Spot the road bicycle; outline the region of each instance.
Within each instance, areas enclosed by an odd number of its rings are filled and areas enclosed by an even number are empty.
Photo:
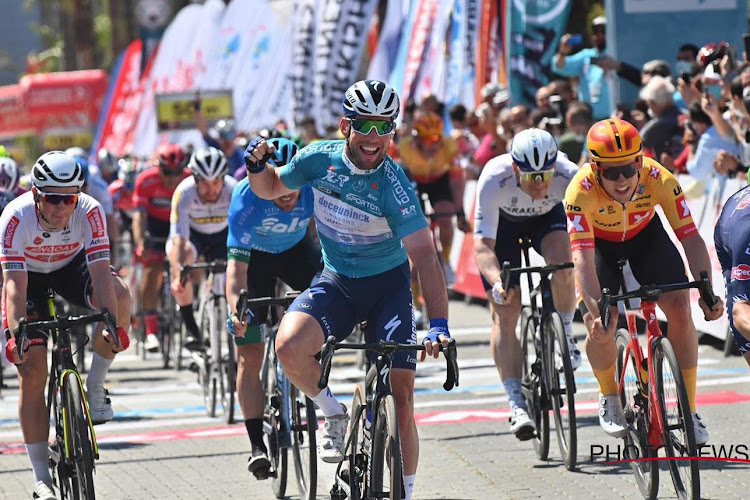
[[[628,329],[620,328],[616,334],[617,357],[616,370],[619,393],[628,427],[624,442],[627,459],[639,459],[629,462],[641,492],[646,499],[656,499],[659,485],[658,450],[664,448],[674,486],[679,499],[700,499],[700,482],[698,461],[689,458],[698,456],[691,411],[684,382],[674,349],[669,339],[663,336],[655,312],[657,302],[662,293],[693,288],[697,288],[702,299],[711,308],[716,302],[707,274],[702,271],[700,280],[682,283],[643,286],[634,291],[613,295],[605,287],[599,304],[603,328],[608,328],[611,316],[610,305],[636,298],[641,300],[640,307],[647,324],[647,357],[645,357],[638,336],[634,314],[627,314]],[[625,262],[619,260],[620,275]]]
[[[377,357],[373,363],[369,355],[367,361],[367,369],[364,383],[358,383],[354,391],[350,414],[351,418],[345,446],[345,459],[337,466],[334,483],[329,495],[333,500],[383,498],[398,500],[403,496],[403,467],[395,401],[391,388],[392,355],[401,351],[424,351],[424,345],[404,344],[382,340],[376,343],[339,343],[334,336],[329,336],[321,350],[321,375],[317,386],[322,389],[327,386],[334,352],[341,349],[364,350]],[[459,384],[459,377],[455,339],[450,339],[447,347],[439,346],[446,360],[447,370],[444,388],[447,392]]]
[[[549,411],[553,411],[558,444],[563,461],[568,470],[574,470],[577,463],[577,429],[575,407],[576,384],[570,358],[567,339],[561,318],[554,307],[550,277],[556,271],[573,267],[573,263],[536,267],[511,268],[507,260],[502,267],[502,283],[504,289],[508,289],[511,275],[527,274],[530,305],[523,307],[520,317],[520,341],[523,355],[522,374],[522,393],[527,404],[529,415],[536,424],[536,434],[533,438],[534,451],[540,460],[547,460],[549,455],[550,433]],[[524,266],[529,266],[529,248],[532,244],[528,238],[521,238],[521,244]],[[532,274],[538,274],[541,278],[537,287],[533,286]]]
[[[219,401],[224,419],[229,425],[234,422],[237,362],[233,335],[226,330],[225,323],[228,313],[225,292],[227,261],[218,259],[208,263],[198,263],[181,266],[180,271],[180,281],[184,285],[191,270],[205,270],[208,275],[202,282],[199,293],[199,327],[208,340],[208,347],[191,353],[198,368],[198,378],[203,390],[204,400],[207,412],[210,417],[216,417]]]
[[[35,321],[28,321],[23,317],[19,323],[17,336],[17,345],[22,346],[29,330],[45,330],[51,333],[53,345],[52,360],[48,382],[47,399],[48,418],[52,419],[55,435],[54,440],[49,446],[50,467],[53,479],[57,483],[62,498],[83,499],[95,499],[93,475],[95,468],[94,460],[99,458],[99,451],[83,383],[73,360],[70,332],[74,327],[100,322],[104,322],[114,341],[115,346],[119,347],[116,322],[112,314],[105,308],[98,313],[80,316],[58,317],[55,308],[53,290],[47,290],[48,311],[53,320]],[[19,359],[23,359],[22,348],[19,352]]]
[[[261,383],[265,396],[263,416],[264,421],[263,426],[266,437],[266,445],[271,465],[272,488],[277,499],[285,497],[288,473],[288,450],[292,450],[298,488],[301,498],[311,500],[316,498],[317,466],[316,432],[318,425],[314,403],[297,389],[287,378],[275,350],[275,342],[278,324],[274,319],[269,319],[268,324],[264,325],[266,333],[264,356],[261,371]],[[248,298],[248,290],[241,290],[236,309],[238,317],[244,318],[250,309],[273,306],[288,307],[300,293],[296,291],[288,292],[282,297]],[[276,307],[272,307],[272,313],[268,317],[273,318]]]

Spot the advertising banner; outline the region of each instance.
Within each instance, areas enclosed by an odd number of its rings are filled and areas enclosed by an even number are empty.
[[[232,89],[225,90],[203,91],[199,93],[193,92],[156,94],[156,102],[157,124],[159,131],[180,130],[189,130],[197,128],[194,116],[194,107],[193,102],[197,93],[200,97],[202,113],[209,125],[213,126],[218,120],[234,118],[232,95]]]
[[[570,14],[571,0],[561,0],[554,2],[547,0],[512,0],[511,5],[510,25],[509,61],[509,81],[512,104],[534,104],[536,91],[550,81],[550,62],[557,48],[558,41],[564,32]]]
[[[81,147],[88,150],[91,146],[93,141],[93,134],[91,130],[83,129],[51,129],[44,132],[42,141],[43,149],[48,151],[53,150],[65,150],[71,147]]]

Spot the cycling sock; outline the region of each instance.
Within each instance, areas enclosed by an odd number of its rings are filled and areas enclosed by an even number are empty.
[[[511,411],[512,411],[518,408],[528,409],[521,390],[521,378],[508,378],[501,381],[508,396]]]
[[[687,395],[689,400],[689,404],[691,413],[697,412],[696,401],[697,369],[697,365],[696,367],[681,369],[681,371]]]
[[[323,413],[324,417],[330,417],[343,414],[344,412],[342,406],[331,392],[330,388],[326,387],[315,396],[309,398],[316,403]]]
[[[557,311],[562,321],[565,331],[566,335],[572,338],[573,331],[572,330],[572,323],[575,315],[574,311],[567,312]]]
[[[416,474],[411,475],[404,475],[404,500],[411,500],[413,491]]]
[[[97,386],[103,386],[104,384],[107,373],[114,360],[115,359],[106,359],[94,351],[88,375],[86,385],[87,389]]]
[[[192,335],[200,339],[201,337],[201,333],[195,321],[192,303],[184,306],[179,306],[181,316],[185,325],[187,332]]]
[[[252,447],[255,449],[261,449],[265,453],[267,453],[267,449],[263,441],[263,418],[251,418],[244,421]]]
[[[50,486],[54,483],[50,474],[49,465],[48,443],[45,441],[43,442],[26,444],[27,453],[31,463],[34,475],[35,482],[43,482],[49,486]]]
[[[599,370],[592,368],[592,370],[598,382],[600,391],[604,395],[610,395],[617,394],[617,384],[615,380],[615,364],[604,370]]]
[[[158,316],[156,311],[148,311],[144,313],[144,321],[146,334],[157,334],[159,330],[158,320]]]

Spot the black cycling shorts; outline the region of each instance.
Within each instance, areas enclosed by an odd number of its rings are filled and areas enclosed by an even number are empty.
[[[427,183],[417,183],[417,190],[419,194],[426,194],[431,204],[434,208],[437,203],[441,201],[448,201],[452,203],[454,201],[450,183],[450,173],[446,172],[443,176],[433,182]],[[420,203],[424,213],[425,208],[420,195]]]

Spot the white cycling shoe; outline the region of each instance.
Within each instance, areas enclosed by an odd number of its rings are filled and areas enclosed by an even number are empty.
[[[600,394],[599,409],[599,417],[600,425],[606,434],[616,438],[622,438],[626,436],[628,431],[627,425],[620,399],[619,394],[605,395]]]
[[[113,419],[113,411],[110,400],[107,396],[107,390],[102,386],[94,386],[87,389],[87,399],[89,406],[89,410],[93,424],[96,425],[105,423]]]
[[[701,416],[697,413],[691,413],[692,417],[694,430],[695,440],[697,446],[701,446],[707,444],[710,438],[709,432],[706,426],[702,421]]]
[[[536,435],[536,428],[534,422],[529,418],[528,411],[524,408],[519,407],[512,411],[510,418],[510,430],[519,440],[524,441],[531,439]]]
[[[571,365],[573,370],[577,370],[581,366],[582,360],[581,353],[577,346],[576,340],[570,335],[566,335],[568,344],[568,349],[571,361]]]
[[[148,334],[145,339],[144,346],[145,349],[150,352],[154,352],[158,350],[160,346],[159,340],[156,334]]]
[[[342,404],[343,414],[325,418],[321,439],[319,446],[319,455],[322,460],[327,463],[339,463],[343,461],[345,457],[343,448],[344,448],[346,432],[348,427],[349,417],[346,406]]]
[[[35,487],[32,498],[38,500],[56,500],[56,497],[54,493],[52,488],[43,482],[38,482]]]

